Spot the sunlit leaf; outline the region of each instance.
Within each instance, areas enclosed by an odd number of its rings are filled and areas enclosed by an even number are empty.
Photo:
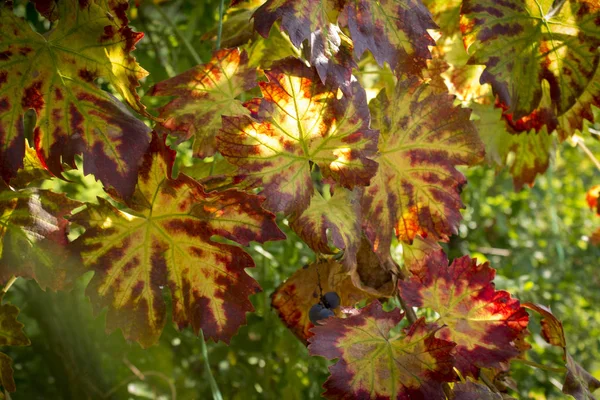
[[[30,345],[30,341],[25,335],[23,331],[23,324],[17,321],[19,311],[17,307],[8,304],[0,305],[0,346],[25,346]],[[16,392],[16,387],[13,376],[12,361],[10,357],[5,354],[0,352],[0,384],[7,392]]]
[[[423,0],[423,2],[431,12],[433,19],[438,26],[444,36],[451,36],[460,31],[460,11],[462,0]]]
[[[586,200],[589,207],[596,212],[596,214],[600,216],[600,203],[598,200],[600,196],[600,185],[594,185],[586,194]]]
[[[319,326],[312,329],[314,336],[310,339],[309,352],[313,355],[319,355],[329,359],[339,359],[336,363],[329,368],[331,375],[324,385],[324,396],[330,399],[429,399],[444,399],[443,383],[454,380],[452,351],[455,344],[435,337],[436,327],[427,325],[422,318],[398,335],[391,336],[390,332],[404,317],[398,309],[386,313],[378,301],[374,301],[357,314],[344,319],[338,318],[328,318]]]
[[[3,179],[9,180],[21,166],[25,150],[23,114],[32,108],[37,116],[34,137],[35,149],[45,165],[54,175],[61,175],[63,162],[75,168],[74,156],[83,153],[85,174],[92,173],[107,186],[113,187],[125,197],[134,191],[139,161],[149,143],[148,128],[129,113],[124,105],[97,86],[96,80],[100,78],[111,84],[130,106],[142,113],[146,112],[136,92],[138,80],[147,74],[136,62],[130,53],[143,34],[133,32],[128,26],[126,14],[127,2],[123,0],[107,3],[99,0],[82,2],[71,0],[56,3],[59,20],[55,28],[44,35],[34,32],[25,20],[15,16],[7,5],[0,8],[0,165]]]
[[[179,137],[182,141],[194,137],[193,154],[201,158],[213,155],[215,151],[215,135],[221,127],[221,115],[235,116],[240,115],[249,115],[248,111],[237,98],[246,91],[256,86],[256,69],[248,66],[248,55],[236,49],[224,49],[215,52],[212,59],[208,63],[197,66],[181,74],[155,85],[150,94],[157,96],[176,96],[169,103],[159,109],[159,116],[164,120],[160,123],[166,131]]]
[[[35,279],[42,289],[50,288],[54,290],[65,289],[82,271],[79,256],[71,253],[66,249],[67,241],[67,226],[68,222],[64,217],[69,215],[73,209],[78,207],[82,204],[69,199],[63,195],[44,190],[32,189],[25,189],[16,191],[5,188],[0,191],[0,282],[5,282],[13,276]]]
[[[313,305],[318,303],[321,295],[321,289],[323,294],[332,291],[339,295],[341,307],[354,307],[358,302],[372,298],[369,294],[355,287],[349,275],[339,263],[332,261],[324,261],[310,264],[303,267],[297,271],[275,290],[272,296],[272,305],[285,325],[302,341],[306,344],[309,337],[314,334],[309,330],[314,327],[309,318],[308,312]]]
[[[311,176],[311,167],[313,163],[319,167],[324,177],[331,178],[345,188],[368,185],[377,168],[377,163],[370,159],[376,151],[378,132],[369,128],[369,115],[364,92],[357,84],[353,84],[354,96],[337,100],[337,91],[320,83],[315,70],[305,66],[298,60],[288,59],[266,72],[269,82],[259,82],[264,97],[249,105],[254,109],[253,116],[223,117],[223,127],[217,138],[218,150],[232,163],[239,167],[239,173],[245,176],[247,185],[264,188],[261,193],[267,198],[265,203],[268,209],[287,213],[303,211],[308,205],[314,191]]]
[[[363,211],[366,234],[374,245],[376,251],[383,253],[388,252],[394,230],[399,239],[410,242],[418,235],[438,240],[447,240],[450,235],[456,233],[461,216],[459,211],[463,205],[459,194],[467,179],[456,169],[456,165],[473,165],[483,158],[483,146],[469,117],[470,111],[453,105],[452,96],[437,93],[426,85],[416,85],[412,79],[398,84],[396,92],[389,99],[384,91],[370,103],[373,121],[372,127],[380,130],[378,172],[364,192],[363,201]]]
[[[402,298],[411,306],[421,306],[430,308],[439,314],[439,324],[445,326],[442,331],[443,337],[456,342],[456,366],[464,374],[478,376],[478,368],[498,366],[500,362],[508,361],[520,353],[514,342],[519,336],[520,332],[527,328],[528,314],[518,301],[505,291],[496,291],[492,282],[495,276],[495,270],[490,267],[488,263],[478,264],[476,259],[471,259],[467,256],[454,260],[450,266],[443,251],[438,251],[429,256],[425,268],[409,280],[399,282]]]
[[[72,243],[74,250],[81,254],[86,266],[95,273],[86,290],[96,312],[108,306],[107,330],[122,329],[126,338],[137,341],[145,348],[157,342],[166,321],[166,306],[162,291],[167,286],[171,294],[173,320],[181,328],[191,325],[196,333],[202,328],[206,337],[228,342],[246,319],[245,313],[254,310],[248,297],[260,290],[258,283],[243,270],[254,267],[251,257],[239,247],[212,239],[214,235],[246,246],[252,240],[261,242],[284,238],[274,221],[274,216],[261,208],[262,198],[234,190],[206,193],[201,184],[181,173],[177,179],[170,179],[174,153],[155,135],[142,165],[136,193],[128,204],[132,214],[121,212],[104,200],[98,205],[88,204],[87,209],[73,216],[73,221],[85,227],[86,231]]]

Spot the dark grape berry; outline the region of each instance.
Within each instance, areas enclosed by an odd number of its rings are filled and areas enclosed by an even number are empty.
[[[319,325],[318,321],[322,320],[334,315],[333,311],[330,310],[326,308],[323,304],[319,303],[312,306],[309,312],[309,318],[313,324],[318,325]]]
[[[330,309],[335,309],[339,307],[340,305],[340,298],[338,294],[334,292],[329,292],[324,295],[323,296],[322,300],[325,306],[326,307]]]

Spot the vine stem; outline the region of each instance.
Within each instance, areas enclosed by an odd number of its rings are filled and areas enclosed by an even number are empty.
[[[221,394],[216,381],[212,373],[212,372],[208,356],[208,352],[203,332],[200,328],[199,333],[199,338],[201,342],[201,347],[205,368],[206,368],[213,397],[214,400],[224,400]]]
[[[170,18],[159,6],[155,5],[154,7],[173,32],[184,45],[189,53],[197,64],[202,64],[202,60],[196,51],[188,40],[184,36],[179,30]]]
[[[578,145],[594,164],[599,171],[600,169],[600,162],[589,149],[585,144],[583,138],[579,137],[578,135],[574,135],[572,138],[572,142],[576,145]]]
[[[413,308],[407,305],[403,298],[400,295],[398,289],[396,289],[396,296],[401,306],[404,311],[407,318],[411,325],[417,321],[417,317],[415,312]],[[398,279],[404,280],[406,279],[406,275],[403,271],[399,269],[398,265],[389,260],[384,263],[384,267],[393,273],[396,271],[395,274]]]
[[[14,283],[17,279],[17,277],[16,276],[12,276],[6,284],[0,293],[0,299],[7,293],[10,288]]]
[[[219,50],[221,45],[222,33],[223,20],[224,8],[224,0],[220,0],[219,7],[219,21],[217,33],[216,48],[216,50]]]

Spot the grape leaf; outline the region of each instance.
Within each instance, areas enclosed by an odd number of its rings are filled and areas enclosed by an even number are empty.
[[[355,186],[368,185],[378,165],[370,158],[376,151],[378,132],[369,128],[369,115],[364,92],[357,83],[353,83],[353,97],[338,100],[336,96],[337,91],[319,82],[314,69],[306,67],[298,60],[288,59],[266,72],[269,82],[259,82],[264,98],[249,103],[254,110],[252,118],[246,115],[232,117],[224,116],[222,129],[217,137],[218,150],[232,163],[238,166],[240,174],[245,176],[247,185],[263,187],[262,193],[267,197],[266,207],[272,211],[301,212],[308,206],[314,190],[311,178],[311,163],[317,164],[325,178],[331,178],[342,186],[351,189]]]
[[[354,268],[350,270],[351,279],[355,286],[364,291],[371,294],[377,298],[390,297],[396,293],[397,279],[399,272],[397,264],[390,259],[381,259],[373,250],[372,245],[368,239],[363,236],[356,256],[356,264]]]
[[[208,63],[197,66],[179,75],[156,84],[151,91],[151,96],[177,96],[159,110],[159,115],[163,120],[160,125],[165,129],[158,130],[171,133],[179,137],[181,141],[194,137],[193,151],[195,155],[202,158],[212,156],[215,151],[215,135],[221,127],[221,115],[247,115],[248,111],[237,98],[243,93],[256,86],[256,69],[248,66],[248,56],[246,52],[241,52],[237,49],[222,49],[214,52],[212,58]]]
[[[5,187],[0,193],[0,282],[6,282],[13,276],[35,279],[42,289],[60,290],[69,286],[82,272],[79,256],[66,250],[67,241],[67,221],[64,217],[70,214],[73,209],[79,207],[81,203],[69,199],[62,194],[32,188],[15,191]]]
[[[42,180],[49,179],[53,176],[45,169],[34,148],[30,147],[26,140],[25,145],[25,155],[23,161],[23,165],[17,172],[16,176],[10,180],[10,185],[13,187],[22,188],[33,183],[38,183]]]
[[[557,129],[560,140],[564,140],[571,136],[577,131],[583,131],[583,120],[594,121],[594,116],[591,105],[597,106],[600,102],[600,68],[597,68],[593,79],[587,86],[582,94],[578,98],[574,105],[566,112],[558,117],[558,124]]]
[[[359,302],[373,297],[354,286],[350,277],[341,265],[334,261],[325,261],[309,264],[298,270],[282,284],[278,287],[272,295],[272,306],[277,312],[283,323],[306,345],[308,338],[314,334],[309,330],[315,326],[309,319],[308,312],[313,305],[319,302],[320,293],[319,284],[323,294],[332,291],[339,295],[341,307],[353,307]]]
[[[330,399],[348,399],[352,398],[369,399],[405,399],[422,398],[433,399],[444,398],[443,383],[454,380],[452,351],[455,344],[435,337],[436,327],[427,325],[423,317],[399,335],[393,336],[389,333],[404,317],[398,309],[386,313],[378,301],[374,301],[357,314],[344,319],[330,318],[311,330],[315,335],[309,339],[309,351],[311,355],[319,355],[329,359],[339,359],[336,363],[329,367],[330,376],[324,385],[325,391],[323,395]]]
[[[399,282],[402,297],[409,306],[421,306],[430,308],[439,314],[439,324],[446,326],[442,331],[444,337],[456,342],[456,367],[464,374],[478,376],[478,367],[496,367],[500,363],[511,359],[520,353],[514,342],[528,325],[528,314],[518,301],[504,291],[496,291],[492,282],[495,276],[495,270],[490,267],[488,263],[477,264],[477,260],[465,256],[457,259],[448,267],[448,260],[442,250],[428,256],[425,268],[409,280]]]
[[[427,258],[429,255],[442,249],[438,242],[429,238],[423,238],[417,235],[414,239],[412,244],[402,243],[404,267],[413,274],[419,275],[426,268],[427,262]]]
[[[596,214],[600,216],[600,203],[598,200],[600,196],[600,185],[596,185],[591,188],[590,188],[586,194],[586,201],[591,210],[595,211]]]
[[[291,217],[290,226],[306,244],[317,253],[331,254],[335,252],[330,248],[330,244],[344,252],[342,262],[348,271],[354,268],[361,237],[360,203],[357,193],[349,191],[343,188],[338,188],[329,199],[325,199],[320,193],[315,192],[308,208],[299,214]]]
[[[481,383],[469,379],[465,382],[459,382],[454,385],[450,399],[455,400],[502,400],[503,398],[501,394],[492,392],[488,387]]]
[[[508,165],[516,191],[520,190],[525,184],[532,186],[537,175],[545,172],[549,165],[551,155],[555,147],[554,135],[549,135],[545,126],[538,132],[533,129],[528,132],[515,132],[505,121],[502,117],[502,110],[491,105],[472,103],[470,107],[478,118],[474,122],[481,138],[485,144],[486,150],[486,158],[489,164],[498,168]]]
[[[459,21],[460,23],[460,11],[462,0],[423,0],[423,2],[431,12],[434,21],[438,26],[444,36],[451,36],[460,31]]]
[[[26,346],[30,345],[30,341],[25,335],[23,331],[23,324],[17,321],[19,311],[17,307],[8,304],[0,305],[0,346]],[[7,392],[16,392],[16,387],[13,376],[12,361],[10,357],[5,354],[0,352],[0,384]]]
[[[124,196],[130,195],[134,190],[138,164],[149,142],[148,129],[142,122],[132,116],[123,105],[108,93],[100,89],[94,82],[98,78],[105,78],[133,108],[140,112],[146,113],[135,90],[138,80],[147,74],[136,62],[130,53],[143,34],[133,32],[127,25],[126,0],[116,0],[108,4],[99,0],[82,2],[68,0],[56,4],[60,19],[55,28],[45,35],[41,35],[31,29],[26,21],[15,16],[7,5],[0,7],[0,163],[3,179],[8,181],[22,164],[25,149],[23,115],[32,108],[38,117],[34,131],[34,144],[39,156],[48,170],[57,176],[63,171],[61,161],[75,168],[74,155],[84,154],[84,172],[93,174],[107,186],[113,187]]]
[[[99,199],[100,205],[89,204],[86,210],[74,215],[72,219],[87,230],[72,243],[73,250],[82,255],[85,265],[95,273],[86,290],[96,312],[108,306],[107,330],[122,329],[126,338],[137,341],[145,348],[157,342],[165,323],[166,307],[162,292],[165,286],[169,288],[172,300],[173,319],[180,328],[191,325],[197,334],[201,328],[207,337],[228,342],[239,326],[246,322],[245,312],[254,310],[248,297],[260,290],[258,283],[243,270],[254,266],[251,257],[239,247],[210,239],[213,235],[246,245],[253,239],[260,242],[285,238],[274,222],[274,215],[261,209],[262,198],[235,190],[206,193],[202,185],[181,173],[176,179],[169,179],[175,153],[167,147],[155,134],[149,149],[144,157],[136,192],[128,204],[132,214],[121,212],[104,200]]]
[[[461,164],[473,165],[483,158],[483,146],[469,117],[470,111],[453,105],[452,96],[437,93],[427,85],[416,85],[414,80],[407,80],[398,84],[397,89],[390,100],[383,90],[370,104],[373,121],[373,127],[380,130],[378,170],[369,187],[365,188],[362,203],[365,231],[377,252],[385,254],[389,249],[393,230],[399,239],[410,242],[418,235],[438,240],[447,240],[450,235],[455,233],[461,217],[459,210],[463,205],[460,198],[460,192],[467,179],[454,167]]]
[[[552,119],[568,111],[585,91],[595,74],[600,56],[597,51],[600,41],[600,26],[596,23],[600,15],[600,8],[595,0],[568,1],[556,2],[552,0],[509,0],[500,2],[491,0],[464,0],[461,11],[461,24],[465,45],[471,55],[470,64],[485,64],[486,68],[481,77],[481,83],[490,83],[495,93],[507,108],[506,113],[516,120],[529,115],[538,108],[543,94],[542,81],[549,82],[553,113],[538,116],[540,123],[554,123]]]

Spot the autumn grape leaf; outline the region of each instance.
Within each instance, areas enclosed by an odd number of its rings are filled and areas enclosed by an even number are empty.
[[[39,181],[52,178],[52,175],[45,168],[38,156],[34,148],[30,147],[26,141],[25,144],[25,154],[22,167],[17,172],[16,176],[10,180],[10,185],[13,187],[22,188],[33,183],[39,183]]]
[[[208,63],[197,66],[179,75],[156,84],[151,91],[152,96],[177,96],[159,110],[159,115],[163,120],[160,125],[167,131],[179,137],[181,141],[194,137],[193,150],[195,155],[202,158],[212,156],[215,151],[215,135],[221,127],[221,115],[247,115],[248,111],[237,98],[246,91],[256,86],[256,69],[248,66],[248,53],[235,49],[222,49],[214,52],[212,58]]]
[[[558,124],[557,129],[560,140],[564,140],[573,135],[577,131],[583,131],[583,120],[594,121],[594,115],[592,109],[592,105],[597,106],[600,102],[600,68],[596,68],[596,72],[593,79],[587,86],[582,94],[578,98],[575,104],[566,112],[558,117]]]
[[[384,254],[389,251],[391,236],[394,231],[399,239],[410,242],[418,235],[438,240],[446,240],[456,232],[461,216],[459,211],[463,206],[459,194],[467,179],[456,169],[456,165],[473,165],[483,158],[483,146],[469,117],[470,111],[453,105],[453,96],[437,93],[428,85],[416,85],[414,80],[406,80],[399,83],[390,100],[383,90],[370,104],[373,128],[380,129],[378,170],[370,185],[365,188],[362,203],[365,232],[377,252]]]
[[[293,215],[290,220],[290,226],[306,244],[317,253],[328,254],[334,254],[335,250],[330,245],[343,251],[342,262],[348,271],[354,268],[361,237],[360,203],[357,193],[339,187],[329,199],[325,199],[320,193],[316,192],[311,199],[310,206],[298,215]]]
[[[149,143],[148,128],[128,112],[125,106],[95,84],[96,78],[106,79],[132,107],[140,112],[145,113],[136,91],[138,80],[147,74],[130,54],[135,44],[144,35],[133,31],[127,26],[126,0],[116,0],[108,4],[99,0],[82,2],[70,0],[57,3],[59,21],[54,29],[44,35],[34,32],[25,20],[16,17],[7,5],[0,7],[0,163],[3,179],[7,181],[15,175],[18,168],[22,166],[25,149],[23,115],[32,108],[38,117],[34,131],[34,145],[45,166],[55,175],[61,175],[63,162],[75,168],[74,156],[83,153],[85,174],[92,173],[108,187],[113,187],[125,197],[134,191],[138,163]]]
[[[453,400],[502,400],[503,398],[501,394],[492,392],[486,385],[469,379],[465,382],[459,382],[454,385],[450,399]]]
[[[323,294],[332,291],[339,295],[341,307],[354,307],[359,302],[373,297],[354,286],[350,277],[344,269],[342,265],[334,261],[322,261],[307,265],[298,270],[282,284],[278,287],[272,295],[272,306],[277,312],[282,321],[303,343],[307,344],[307,339],[313,335],[309,330],[315,325],[310,321],[308,313],[311,307],[319,302],[320,293],[319,284]]]
[[[267,197],[265,204],[269,210],[300,213],[308,206],[314,190],[311,175],[311,164],[316,164],[325,178],[331,178],[345,188],[368,185],[377,168],[377,163],[369,158],[376,153],[378,132],[369,128],[369,115],[364,92],[355,81],[352,86],[354,96],[337,100],[337,90],[321,84],[314,69],[306,67],[300,60],[288,59],[266,72],[269,82],[259,82],[264,97],[250,104],[255,110],[252,117],[245,115],[232,117],[224,116],[222,129],[217,137],[218,149],[228,161],[239,167],[239,174],[245,176],[247,185],[264,188],[261,193]]]
[[[537,175],[545,172],[549,165],[551,156],[555,147],[554,135],[549,135],[544,125],[538,133],[533,129],[527,132],[516,132],[505,121],[502,117],[502,110],[491,105],[472,103],[470,106],[477,117],[474,121],[480,136],[486,147],[486,158],[489,164],[498,168],[508,166],[516,191],[520,190],[525,185],[532,186]]]
[[[444,36],[451,36],[460,31],[459,21],[460,23],[460,11],[462,0],[422,0],[425,5],[431,12],[434,21],[438,26]]]
[[[523,306],[539,313],[542,317],[541,323],[542,329],[542,335],[547,342],[563,349],[563,358],[565,362],[566,370],[566,376],[562,391],[578,400],[594,400],[595,398],[592,393],[600,387],[600,381],[594,377],[575,361],[569,353],[567,349],[567,343],[562,324],[548,307],[539,304],[531,303],[524,303]]]
[[[13,276],[35,279],[42,289],[59,290],[69,286],[82,272],[80,258],[66,249],[67,241],[67,228],[68,222],[64,217],[69,215],[73,209],[80,207],[81,203],[69,199],[62,194],[57,194],[49,191],[32,188],[15,191],[5,187],[0,192],[0,282],[6,282]]]
[[[378,254],[373,251],[370,241],[363,235],[356,257],[355,267],[350,270],[350,274],[352,281],[356,287],[378,298],[392,297],[396,292],[399,269],[396,263],[389,259],[381,259]]]
[[[319,355],[329,359],[339,359],[336,363],[329,367],[330,376],[324,385],[325,391],[323,395],[330,399],[418,399],[440,399],[445,397],[442,388],[443,383],[454,380],[452,351],[455,344],[435,337],[437,327],[426,325],[424,318],[419,319],[408,329],[403,330],[401,334],[392,336],[389,332],[403,319],[403,314],[397,309],[386,313],[378,301],[373,301],[370,305],[360,310],[359,314],[344,319],[338,318],[329,318],[311,330],[315,335],[309,339],[309,351],[311,355]]]
[[[600,216],[600,203],[598,200],[600,196],[600,185],[594,185],[586,194],[586,201],[591,210],[594,210],[596,214]]]
[[[127,204],[131,210],[131,214],[119,211],[106,201],[99,198],[100,205],[88,204],[87,209],[74,215],[72,220],[87,230],[72,243],[73,250],[81,255],[87,268],[96,272],[86,290],[96,312],[108,306],[107,330],[121,329],[127,339],[136,340],[145,348],[157,342],[165,323],[166,307],[162,291],[167,286],[171,293],[173,321],[181,328],[191,325],[196,333],[201,329],[207,337],[228,342],[246,318],[245,313],[254,310],[248,297],[260,290],[258,283],[243,270],[254,266],[251,257],[239,247],[210,239],[215,235],[247,246],[252,239],[259,242],[282,239],[285,235],[275,226],[274,215],[261,208],[262,198],[235,190],[206,193],[202,185],[182,173],[175,179],[169,179],[175,153],[166,147],[163,141],[154,135],[149,151],[145,154],[135,194]]]
[[[442,250],[442,249],[438,242],[429,238],[423,238],[420,236],[416,236],[411,244],[405,243],[402,244],[404,266],[407,271],[417,275],[421,273],[426,268],[428,256],[433,253]]]
[[[467,256],[456,259],[449,267],[447,258],[441,250],[428,257],[426,267],[408,281],[398,282],[402,297],[408,305],[427,307],[440,314],[439,324],[445,326],[442,331],[444,337],[456,342],[456,367],[464,374],[478,376],[478,367],[497,367],[500,362],[508,361],[520,353],[514,342],[522,331],[527,328],[528,315],[517,299],[512,298],[508,292],[495,290],[492,282],[495,276],[495,270],[490,267],[488,263],[478,264],[476,259],[472,259]]]
[[[17,321],[19,311],[17,307],[7,304],[2,304],[0,307],[0,346],[26,346],[30,345],[30,341],[25,335],[23,331],[23,324]],[[16,392],[16,387],[13,376],[12,361],[10,357],[5,354],[0,352],[0,384],[7,392]]]
[[[600,41],[600,25],[596,22],[600,16],[600,8],[595,0],[567,1],[539,0],[511,0],[499,2],[492,0],[464,0],[461,11],[461,28],[465,44],[471,56],[469,64],[484,64],[486,68],[481,77],[481,83],[490,83],[501,103],[506,106],[506,113],[516,120],[531,114],[537,109],[543,96],[542,84],[544,80],[549,84],[552,103],[551,114],[539,114],[540,123],[550,123],[549,131],[554,129],[555,123],[552,119],[567,112],[577,103],[596,73],[600,55],[597,51]]]

